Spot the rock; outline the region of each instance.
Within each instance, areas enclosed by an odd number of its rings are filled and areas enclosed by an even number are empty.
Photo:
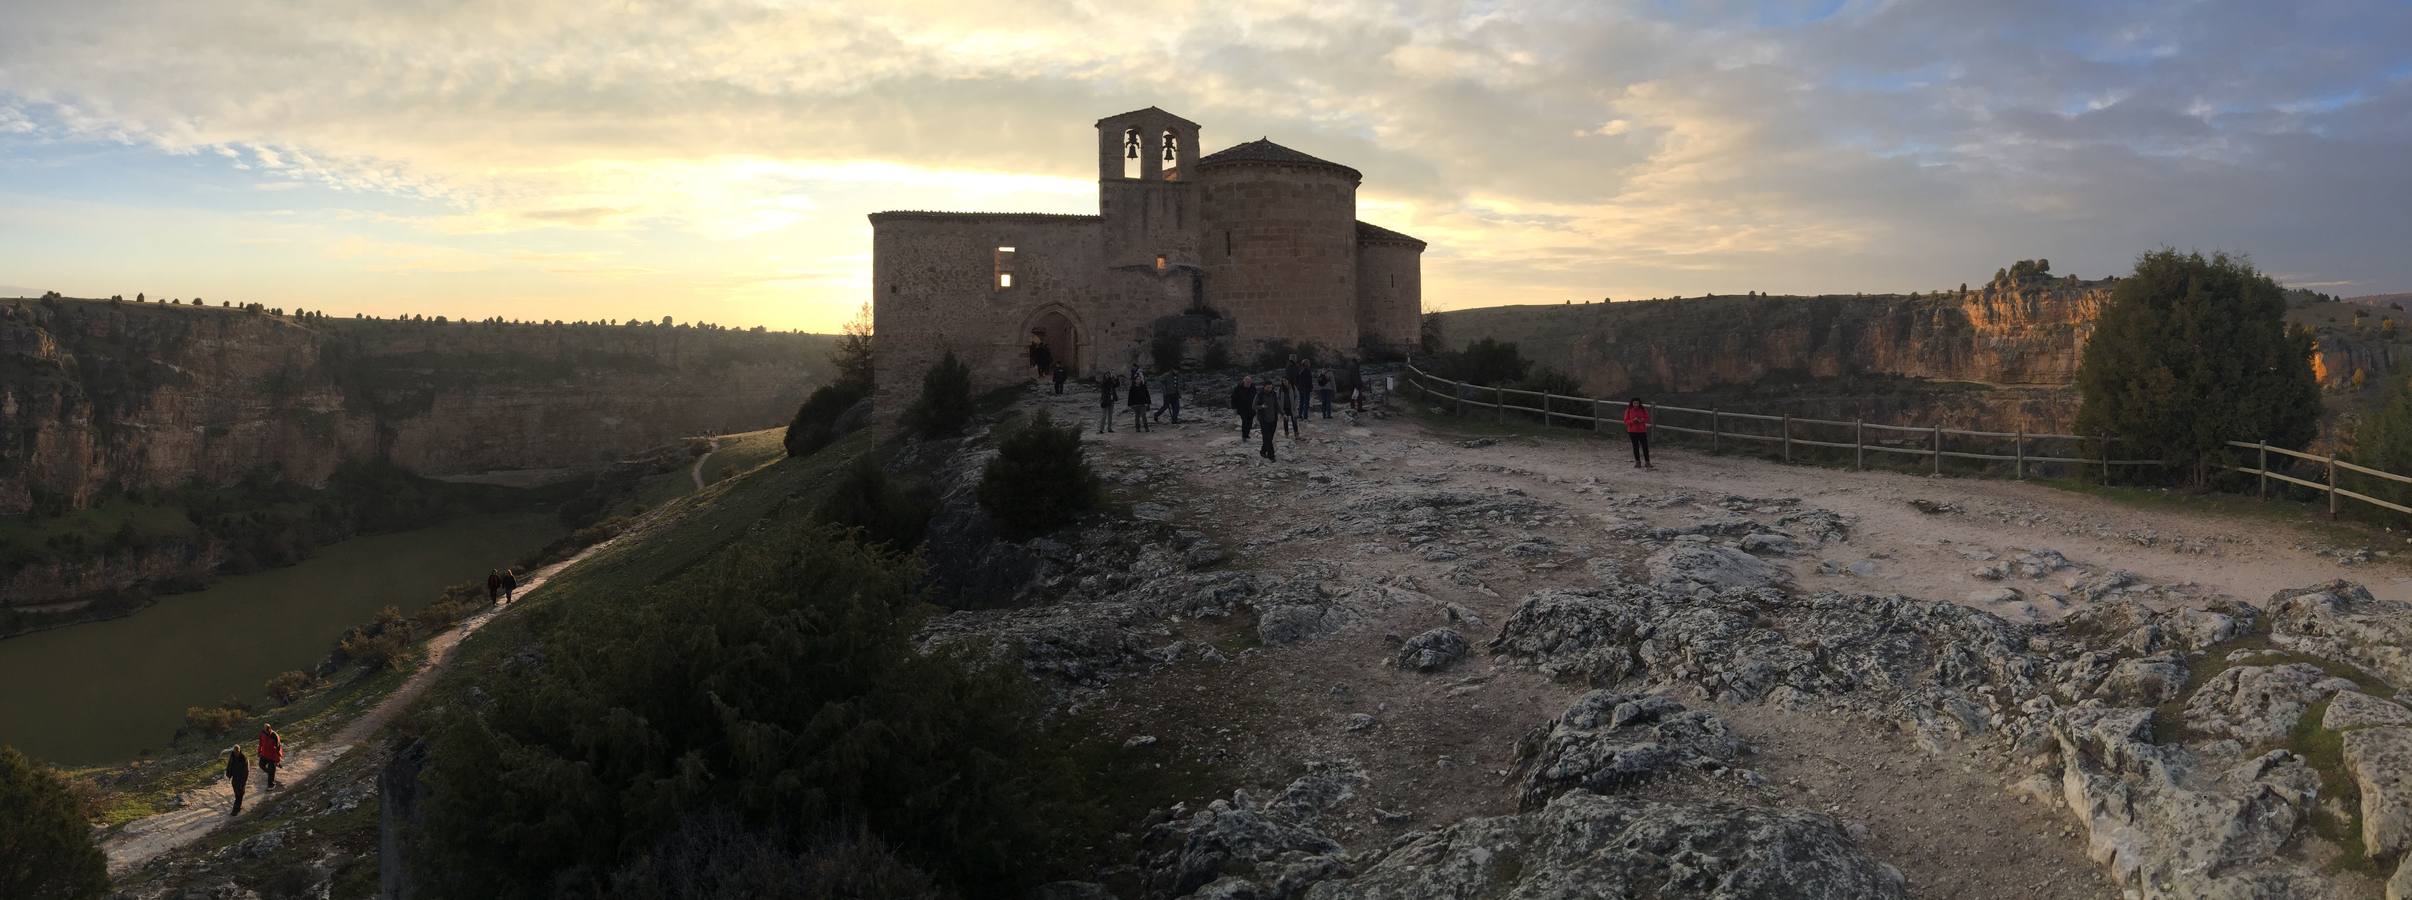
[[[2089,577],[2071,578],[2067,584],[2072,599],[2078,602],[2094,602],[2105,599],[2123,590],[2138,585],[2139,579],[2135,573],[2121,569]]]
[[[1342,726],[1345,731],[1354,732],[1362,731],[1370,728],[1377,724],[1376,718],[1370,714],[1356,713],[1348,716],[1344,721]]]
[[[2126,659],[2119,662],[2093,694],[2114,706],[2155,706],[2179,696],[2187,679],[2187,671],[2182,658],[2174,652],[2154,656]]]
[[[2203,684],[2186,703],[2184,714],[2186,725],[2200,731],[2236,738],[2250,745],[2284,740],[2311,707],[2341,690],[2353,690],[2352,682],[2331,676],[2316,667],[2301,662],[2275,666],[2237,666],[2224,670]]]
[[[1805,900],[1886,900],[1905,896],[1901,873],[1867,855],[1836,820],[1821,813],[1791,808],[1754,808],[1729,803],[1651,802],[1572,791],[1559,796],[1542,809],[1514,816],[1469,819],[1446,827],[1406,835],[1354,877],[1319,882],[1305,895],[1310,900],[1453,900],[1477,897],[1558,898],[1593,897],[1662,897],[1801,898]]]
[[[1654,554],[1644,562],[1652,584],[1666,590],[1687,591],[1694,589],[1722,590],[1744,590],[1779,586],[1790,582],[1789,574],[1779,567],[1735,549],[1701,544],[1679,543]]]
[[[2288,856],[2288,846],[2309,819],[2309,806],[2318,793],[2318,779],[2296,755],[2276,750],[2220,775],[2188,772],[2187,754],[2151,743],[2150,709],[2083,707],[2060,712],[2050,728],[2059,745],[2058,762],[2063,799],[2085,829],[2087,854],[2137,897],[2309,898],[2337,896],[2326,876]]]
[[[2400,704],[2355,691],[2340,691],[2332,697],[2321,723],[2322,728],[2338,732],[2373,726],[2412,726],[2412,711]]]
[[[2273,644],[2287,649],[2338,659],[2383,676],[2393,684],[2412,684],[2412,604],[2375,599],[2365,588],[2347,581],[2333,581],[2318,586],[2277,592],[2268,604]]]
[[[2412,727],[2369,727],[2343,733],[2343,765],[2358,787],[2364,846],[2373,858],[2393,858],[2412,848]]]
[[[1740,546],[1743,551],[1756,555],[1782,557],[1794,556],[1801,553],[1802,549],[1797,541],[1787,535],[1761,532],[1748,535],[1742,538]]]
[[[1327,605],[1282,605],[1262,609],[1259,614],[1258,631],[1260,640],[1267,645],[1286,645],[1327,636],[1337,631],[1349,618]]]
[[[1191,547],[1184,555],[1184,564],[1192,570],[1208,568],[1225,561],[1227,557],[1226,552],[1218,546],[1210,543],[1204,543]]]
[[[1118,900],[1115,896],[1101,884],[1093,882],[1061,881],[1041,885],[1031,891],[1031,900]]]
[[[2019,592],[2010,588],[1993,588],[1968,592],[1964,595],[1963,602],[1976,606],[2017,603],[2023,599]]]
[[[1153,735],[1136,735],[1123,742],[1123,749],[1134,749],[1153,745],[1157,740]]]
[[[1315,765],[1273,801],[1259,805],[1245,790],[1235,792],[1229,800],[1215,800],[1204,810],[1154,826],[1144,840],[1142,868],[1151,896],[1182,897],[1231,877],[1248,880],[1248,888],[1261,890],[1256,880],[1275,875],[1269,897],[1295,897],[1311,882],[1345,871],[1346,849],[1315,827],[1324,814],[1350,797],[1365,780],[1363,771],[1346,762]],[[1219,891],[1240,891],[1241,884],[1225,884]]]
[[[1399,668],[1420,672],[1428,672],[1446,668],[1465,656],[1469,648],[1467,640],[1454,628],[1440,627],[1419,634],[1407,640],[1396,657],[1395,663]]]
[[[2024,553],[2007,562],[2004,573],[2031,579],[2039,579],[2051,574],[2071,568],[2073,564],[2057,550],[2040,549]]]
[[[1578,788],[1602,794],[1678,770],[1722,771],[1747,748],[1720,718],[1704,711],[1688,711],[1681,703],[1664,696],[1638,696],[1597,689],[1581,697],[1558,718],[1533,730],[1518,742],[1518,770],[1525,773],[1519,795],[1523,810],[1539,809],[1561,793]]]
[[[1143,501],[1133,505],[1131,512],[1132,517],[1145,521],[1158,522],[1168,521],[1171,517],[1171,512],[1169,508],[1159,503]]]

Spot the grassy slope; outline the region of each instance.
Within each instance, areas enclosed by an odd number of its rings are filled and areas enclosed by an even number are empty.
[[[721,481],[781,458],[785,455],[784,439],[786,428],[781,426],[762,430],[722,437],[717,450],[705,466],[704,478],[707,483]]]

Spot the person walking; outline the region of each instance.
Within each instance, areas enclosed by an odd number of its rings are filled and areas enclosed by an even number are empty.
[[[520,585],[513,568],[506,567],[502,573],[502,585],[505,602],[515,602],[515,590]]]
[[[1365,412],[1364,399],[1365,391],[1361,379],[1357,384],[1352,385],[1349,392],[1350,403],[1354,412],[1361,413]]]
[[[1623,418],[1632,447],[1635,468],[1652,469],[1648,442],[1651,425],[1651,413],[1640,397],[1633,397],[1624,412]]]
[[[1053,366],[1052,372],[1054,395],[1061,395],[1068,376],[1068,370],[1063,364],[1059,363]]]
[[[1109,374],[1101,374],[1098,379],[1101,411],[1099,434],[1113,432],[1113,410],[1119,385],[1116,378]]]
[[[239,747],[231,747],[228,752],[224,768],[226,776],[231,783],[233,802],[229,815],[238,817],[245,796],[249,775],[249,761],[244,755]]]
[[[499,570],[490,570],[486,583],[490,605],[497,603],[500,599],[501,579]]]
[[[1261,435],[1260,456],[1269,461],[1275,461],[1274,437],[1275,423],[1282,413],[1280,407],[1284,399],[1272,385],[1263,385],[1258,389],[1255,402],[1255,410]]]
[[[1128,406],[1134,417],[1135,431],[1144,432],[1149,430],[1149,415],[1152,403],[1148,386],[1143,370],[1135,368],[1133,377],[1128,388]]]
[[[260,769],[267,776],[263,789],[272,790],[277,787],[277,771],[281,764],[284,755],[281,736],[270,724],[264,722],[257,738],[257,755]]]
[[[1294,439],[1299,437],[1299,420],[1305,413],[1305,404],[1303,398],[1303,391],[1291,384],[1284,384],[1281,389],[1281,419],[1285,435]]]
[[[1163,379],[1163,405],[1157,408],[1151,419],[1160,419],[1167,410],[1172,414],[1172,424],[1180,425],[1180,387],[1176,376],[1168,375]]]
[[[1318,373],[1316,383],[1316,392],[1320,404],[1321,418],[1328,420],[1332,418],[1332,409],[1335,391],[1331,374],[1327,369]]]
[[[1053,363],[1052,351],[1043,340],[1035,339],[1030,343],[1028,350],[1029,359],[1035,371],[1043,377],[1047,373],[1051,370]]]
[[[1257,391],[1252,377],[1244,375],[1233,389],[1230,395],[1231,408],[1238,414],[1241,427],[1243,444],[1249,439],[1251,428],[1257,416],[1256,403]]]
[[[1288,399],[1295,407],[1294,416],[1302,418],[1307,414],[1307,395],[1310,384],[1312,368],[1311,363],[1298,357],[1293,357],[1286,379],[1291,389]]]

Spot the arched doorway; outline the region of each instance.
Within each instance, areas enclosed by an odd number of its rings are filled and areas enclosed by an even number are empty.
[[[1062,307],[1051,307],[1041,311],[1030,319],[1023,330],[1027,339],[1041,342],[1047,347],[1054,362],[1063,366],[1077,377],[1084,372],[1079,329],[1070,315]]]

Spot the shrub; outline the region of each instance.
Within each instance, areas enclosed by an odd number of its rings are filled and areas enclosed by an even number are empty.
[[[1463,350],[1446,353],[1430,360],[1431,371],[1443,377],[1458,381],[1487,386],[1512,386],[1526,379],[1531,363],[1522,358],[1517,344],[1485,337],[1469,343]]]
[[[381,610],[377,618],[367,625],[351,629],[340,641],[338,647],[339,662],[359,662],[372,671],[382,671],[393,667],[407,655],[413,634],[413,623],[402,616],[395,607],[388,606]]]
[[[1437,356],[1447,352],[1445,321],[1439,314],[1430,312],[1423,314],[1419,323],[1419,352],[1426,356]]]
[[[2117,282],[2084,353],[2077,379],[2082,402],[2077,422],[2079,433],[2121,439],[2124,454],[2168,461],[2197,486],[2207,482],[2213,461],[2224,456],[2226,440],[2261,441],[2299,449],[2315,435],[2321,404],[2309,361],[2313,349],[2310,334],[2286,328],[2284,290],[2240,258],[2160,249],[2140,256],[2133,275]]]
[[[1201,355],[1201,365],[1208,370],[1227,370],[1233,365],[1228,340],[1216,339],[1208,343]]]
[[[934,498],[922,487],[901,485],[871,458],[862,456],[841,476],[817,512],[822,521],[843,527],[859,529],[862,539],[900,550],[908,549],[919,543],[934,509]]]
[[[2352,460],[2360,465],[2396,473],[2412,473],[2412,374],[2388,381],[2378,400],[2363,416],[2354,434]],[[2391,480],[2373,479],[2366,492],[2397,503],[2405,503],[2412,498],[2412,487]]]
[[[72,791],[58,774],[38,766],[13,747],[0,746],[0,897],[78,900],[102,897],[109,889],[105,857],[95,844]]]
[[[297,670],[290,670],[272,677],[267,681],[265,686],[268,693],[279,705],[289,705],[308,691],[315,684],[315,680],[310,674]]]
[[[927,439],[958,435],[973,414],[969,369],[950,349],[925,373],[920,395],[902,416],[907,429]]]
[[[1009,537],[1027,537],[1068,524],[1096,504],[1098,481],[1085,462],[1078,426],[1058,426],[1043,409],[1025,427],[1002,440],[998,447],[998,455],[987,464],[977,491],[979,501]]]
[[[237,706],[189,706],[185,714],[184,730],[209,737],[222,737],[232,731],[247,715],[246,711]]]
[[[954,655],[918,653],[912,643],[915,566],[823,527],[772,522],[663,583],[622,590],[543,626],[544,660],[479,684],[487,700],[431,711],[411,865],[431,896],[516,898],[557,896],[567,886],[605,886],[621,871],[632,885],[674,878],[691,865],[766,866],[777,879],[793,872],[755,849],[769,846],[817,866],[806,837],[857,825],[915,867],[972,894],[1013,897],[1056,872],[1069,844],[1049,829],[1098,820],[1068,753],[1018,669],[977,669]],[[715,814],[730,817],[720,827],[694,824]],[[773,890],[760,896],[814,896]]]
[[[1151,355],[1156,372],[1171,373],[1179,370],[1185,359],[1185,343],[1182,338],[1169,332],[1160,332],[1153,335],[1150,344]]]
[[[821,386],[814,390],[799,408],[788,427],[782,442],[789,457],[808,455],[842,436],[838,428],[839,418],[850,408],[870,395],[871,385],[867,382],[844,380]]]
[[[618,900],[715,900],[745,897],[839,897],[866,900],[944,900],[949,897],[927,874],[910,867],[873,835],[857,830],[812,841],[799,853],[791,849],[796,843],[778,835],[749,830],[725,813],[694,817],[664,837],[652,850],[621,867],[613,876],[610,895]]]

